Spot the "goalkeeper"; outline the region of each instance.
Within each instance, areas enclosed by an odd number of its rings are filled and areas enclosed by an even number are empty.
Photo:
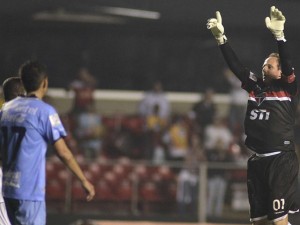
[[[299,90],[287,47],[287,42],[284,35],[284,29],[285,17],[280,10],[272,6],[270,12],[270,16],[265,19],[266,26],[272,33],[277,43],[278,49],[278,53],[271,53],[265,60],[262,66],[262,76],[258,76],[252,72],[241,63],[232,49],[224,33],[224,29],[220,12],[216,11],[216,17],[208,20],[207,27],[212,33],[215,38],[224,57],[229,67],[242,83],[242,88],[248,92],[249,96],[244,124],[246,137],[245,144],[249,149],[253,151],[253,155],[248,159],[247,176],[248,195],[250,206],[250,220],[253,225],[288,225],[288,214],[299,211],[294,201],[296,196],[297,181],[299,166],[294,144],[294,135],[293,131]]]

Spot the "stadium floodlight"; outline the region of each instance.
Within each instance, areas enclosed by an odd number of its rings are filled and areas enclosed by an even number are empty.
[[[123,16],[140,18],[147,19],[158,20],[160,17],[160,13],[155,11],[142,10],[138,9],[127,8],[115,7],[98,7],[97,10],[105,13],[114,15]]]
[[[69,22],[93,23],[116,24],[123,24],[127,23],[125,19],[113,16],[105,15],[99,15],[85,13],[75,12],[68,12],[64,10],[58,10],[54,11],[42,11],[37,13],[33,15],[33,19],[35,20],[46,21]]]

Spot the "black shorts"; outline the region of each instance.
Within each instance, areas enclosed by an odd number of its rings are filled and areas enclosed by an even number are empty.
[[[249,158],[248,162],[247,181],[249,202],[250,204],[250,221],[258,221],[266,218],[271,221],[277,221],[282,219],[289,213],[296,212],[298,209],[295,202],[298,179],[299,166],[297,156],[293,150],[288,152],[282,152],[273,156],[260,157],[255,154]]]

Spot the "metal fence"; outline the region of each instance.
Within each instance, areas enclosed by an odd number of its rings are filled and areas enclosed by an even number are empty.
[[[195,166],[178,163],[166,162],[162,164],[155,164],[144,161],[134,161],[124,158],[113,160],[96,159],[89,162],[78,160],[86,175],[95,184],[96,192],[95,199],[91,202],[85,202],[85,194],[80,184],[65,168],[58,160],[52,158],[47,161],[47,207],[48,213],[77,214],[111,217],[121,216],[125,218],[138,218],[136,219],[155,217],[164,220],[205,222],[210,221],[248,221],[248,206],[246,184],[246,173],[245,164],[231,163],[215,163],[201,162]]]

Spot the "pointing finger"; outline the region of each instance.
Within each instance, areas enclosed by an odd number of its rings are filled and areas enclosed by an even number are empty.
[[[222,24],[222,19],[221,15],[219,11],[216,11],[216,18],[218,23]]]

